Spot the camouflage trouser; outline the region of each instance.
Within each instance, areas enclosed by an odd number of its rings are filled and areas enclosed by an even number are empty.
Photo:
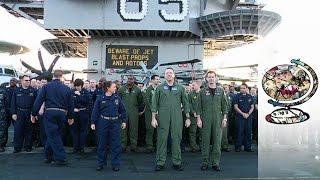
[[[7,124],[6,115],[5,113],[1,111],[0,116],[0,147],[5,146],[7,139]]]

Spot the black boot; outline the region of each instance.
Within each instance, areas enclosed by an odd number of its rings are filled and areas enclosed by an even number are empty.
[[[221,169],[219,165],[213,165],[212,168],[214,171],[221,171]]]
[[[20,153],[21,151],[22,150],[14,149],[13,153]]]
[[[163,171],[164,170],[164,166],[160,165],[156,165],[155,170],[156,171]]]
[[[173,165],[173,169],[177,171],[183,171],[183,169],[182,165]]]
[[[45,159],[42,161],[46,164],[49,164],[53,161],[50,159]]]
[[[116,172],[118,172],[120,169],[117,167],[113,167],[112,170]]]
[[[53,161],[50,163],[54,166],[67,166],[68,164],[69,163],[65,160],[61,161],[60,160],[58,161]]]
[[[102,165],[98,165],[100,166],[97,166],[96,170],[99,171],[103,170],[103,166]]]
[[[208,165],[206,164],[202,164],[201,169],[201,171],[207,171],[208,169]]]

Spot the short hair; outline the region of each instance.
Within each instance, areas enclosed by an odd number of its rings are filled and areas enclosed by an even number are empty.
[[[15,78],[11,78],[10,81],[11,82],[17,82],[19,81]]]
[[[103,85],[104,89],[106,90],[111,87],[112,84],[116,84],[112,81],[105,81]]]
[[[212,70],[208,70],[205,75],[205,78],[207,78],[208,74],[212,74],[212,73],[216,75],[214,76],[217,76],[216,72]]]
[[[21,79],[24,79],[26,77],[30,78],[30,76],[28,75],[23,75],[22,74]]]
[[[91,83],[89,82],[91,81],[87,80],[84,82],[88,82]]]
[[[136,79],[134,75],[127,75],[128,80],[129,78],[133,78],[135,81]]]
[[[151,80],[155,80],[156,77],[159,77],[159,75],[155,75],[157,74],[151,76]]]
[[[47,80],[48,82],[48,78],[43,76],[43,78],[42,76],[39,80],[41,81],[42,80]]]
[[[99,82],[103,82],[102,83],[106,82],[106,78],[105,77],[101,77],[99,80]]]
[[[242,83],[241,86],[246,86],[244,87],[248,88],[248,85],[246,83]]]
[[[61,78],[63,75],[63,71],[61,70],[55,70],[53,74],[54,78]]]
[[[74,84],[74,86],[82,86],[82,88],[84,84],[83,80],[79,79],[75,79]]]
[[[138,82],[138,85],[144,85],[144,83],[140,82]]]
[[[171,70],[175,73],[173,68],[171,67],[167,67],[165,70],[165,71],[170,70]]]

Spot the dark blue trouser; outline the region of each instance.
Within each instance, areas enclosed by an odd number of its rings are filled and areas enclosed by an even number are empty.
[[[238,115],[236,117],[236,123],[237,135],[235,147],[237,149],[244,145],[244,149],[247,150],[251,149],[252,139],[252,116],[249,116],[248,119],[244,119],[242,116]]]
[[[75,116],[74,123],[71,127],[72,136],[73,142],[73,148],[77,150],[82,149],[86,146],[88,132],[89,116],[89,115],[87,111],[81,111],[77,113],[75,113]]]
[[[6,128],[4,132],[4,138],[2,144],[0,146],[5,147],[6,147],[6,145],[8,141],[8,130],[10,126],[12,121],[13,121],[12,118],[11,114],[9,110],[6,110],[6,114],[5,112],[6,116],[5,118],[6,120]]]
[[[39,115],[38,117],[40,128],[40,141],[42,146],[45,147],[46,141],[46,137],[47,139],[44,126],[44,119],[43,115]]]
[[[108,148],[110,150],[111,154],[111,163],[112,167],[119,167],[120,165],[120,157],[122,149],[121,146],[121,122],[118,120],[114,120],[116,121],[110,120],[100,119],[97,124],[97,126],[98,147],[97,151],[98,155],[98,165],[102,165],[106,164]],[[106,146],[110,145],[110,147],[109,148]]]
[[[14,149],[20,151],[24,144],[24,148],[32,148],[32,123],[30,117],[30,112],[28,111],[22,111],[18,110],[17,115],[17,119],[14,124]]]
[[[66,122],[66,116],[64,112],[60,111],[50,110],[46,110],[44,114],[44,118],[43,122],[47,138],[45,146],[45,157],[50,160],[60,161],[64,161],[66,158],[66,152],[65,152],[62,140],[62,131]]]

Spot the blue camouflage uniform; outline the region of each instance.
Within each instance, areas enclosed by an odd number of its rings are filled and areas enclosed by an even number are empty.
[[[88,137],[88,145],[91,146],[96,146],[97,142],[96,144],[96,138],[95,138],[96,136],[95,131],[93,131],[89,126]],[[94,106],[94,100],[95,90],[91,90],[90,88],[89,92],[90,98],[89,108],[88,112],[90,116],[92,114],[93,104]],[[88,117],[90,118],[92,117]]]
[[[32,132],[33,128],[30,116],[33,105],[37,95],[36,90],[30,87],[26,89],[20,87],[16,89],[15,89],[12,95],[11,104],[10,110],[12,115],[17,115],[17,119],[14,124],[14,147],[15,151],[21,151],[23,145],[26,150],[31,149],[32,147]]]
[[[89,117],[89,110],[90,96],[89,91],[83,88],[80,92],[80,95],[73,93],[74,103],[74,107],[79,110],[79,112],[75,112],[74,115],[74,123],[71,127],[71,129],[73,140],[73,146],[74,150],[81,150],[85,147],[88,133]]]
[[[99,97],[104,95],[104,91],[103,88],[99,87],[98,88],[97,87],[93,93],[92,97],[93,105],[95,102]]]
[[[118,95],[114,94],[112,96],[108,96],[104,95],[99,97],[95,102],[91,118],[92,124],[96,125],[98,141],[98,150],[97,148],[98,156],[98,166],[103,166],[106,162],[107,146],[109,143],[111,147],[109,148],[111,152],[111,161],[112,167],[116,167],[119,168],[120,164],[120,155],[122,150],[121,147],[121,123],[126,121],[126,111],[123,103],[121,99]]]
[[[243,118],[243,117],[240,113],[236,112],[236,124],[237,134],[235,148],[239,150],[241,146],[244,145],[244,150],[251,150],[252,138],[252,113],[247,119]],[[235,97],[234,102],[242,112],[247,113],[250,111],[251,107],[254,103],[254,101],[251,95],[247,94],[238,93]]]
[[[8,134],[7,133],[7,123],[5,107],[6,103],[8,100],[7,94],[5,90],[5,89],[0,87],[0,148],[4,148],[6,143]]]
[[[43,87],[42,88],[37,97],[32,113],[33,116],[36,116],[43,102],[45,102],[44,122],[43,121],[46,134],[47,138],[45,146],[45,155],[47,160],[62,161],[66,160],[66,153],[63,146],[62,137],[62,132],[67,120],[66,119],[66,115],[68,119],[73,119],[73,112],[74,108],[73,95],[71,89],[65,85],[59,80],[55,79]]]
[[[14,121],[12,120],[12,116],[10,111],[12,95],[14,91],[17,88],[12,87],[8,87],[7,89],[6,87],[6,92],[7,100],[5,104],[6,120],[7,120],[6,123],[7,127],[5,132],[6,136],[5,140],[2,145],[4,147],[6,146],[8,139],[8,130],[11,124],[11,121],[13,125]]]

